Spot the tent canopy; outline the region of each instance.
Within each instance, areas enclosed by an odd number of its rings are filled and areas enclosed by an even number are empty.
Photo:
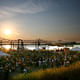
[[[72,51],[80,51],[80,48],[78,47],[74,47],[76,48],[72,48]]]
[[[10,55],[1,51],[0,52],[0,56],[10,56]]]

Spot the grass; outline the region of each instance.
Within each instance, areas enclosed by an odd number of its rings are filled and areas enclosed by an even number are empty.
[[[80,74],[79,76],[80,70],[80,61],[77,62],[73,64],[68,67],[64,67],[64,66],[57,68],[53,68],[44,70],[40,70],[36,72],[34,72],[27,74],[21,74],[17,76],[15,76],[14,75],[13,80],[80,80]]]

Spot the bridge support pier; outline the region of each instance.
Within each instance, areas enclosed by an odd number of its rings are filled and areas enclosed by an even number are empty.
[[[19,54],[21,52],[24,53],[24,43],[22,39],[18,39],[18,43],[17,50]]]

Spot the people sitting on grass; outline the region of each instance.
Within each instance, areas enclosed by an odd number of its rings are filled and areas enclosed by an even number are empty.
[[[58,53],[58,50],[57,52],[51,51],[38,51],[40,52],[36,51],[29,51],[25,50],[24,52],[26,53],[22,53],[22,52],[18,54],[16,50],[14,50],[16,51],[12,50],[8,52],[7,53],[11,55],[10,57],[6,56],[0,57],[0,72],[7,72],[5,71],[12,72],[24,72],[25,73],[37,70],[38,69],[44,69],[54,67],[67,66],[71,64],[76,61],[80,60],[80,54],[79,56],[80,52],[74,52],[77,54],[72,54],[75,53],[71,51],[70,54],[65,57],[64,52],[62,51]]]

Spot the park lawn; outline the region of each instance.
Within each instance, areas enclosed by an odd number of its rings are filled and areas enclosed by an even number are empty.
[[[42,70],[38,70],[38,71],[26,74],[21,74],[17,76],[15,76],[11,79],[16,80],[80,80],[80,61],[76,61],[78,62],[74,63],[67,67],[62,66],[62,67],[57,68],[53,68]]]

